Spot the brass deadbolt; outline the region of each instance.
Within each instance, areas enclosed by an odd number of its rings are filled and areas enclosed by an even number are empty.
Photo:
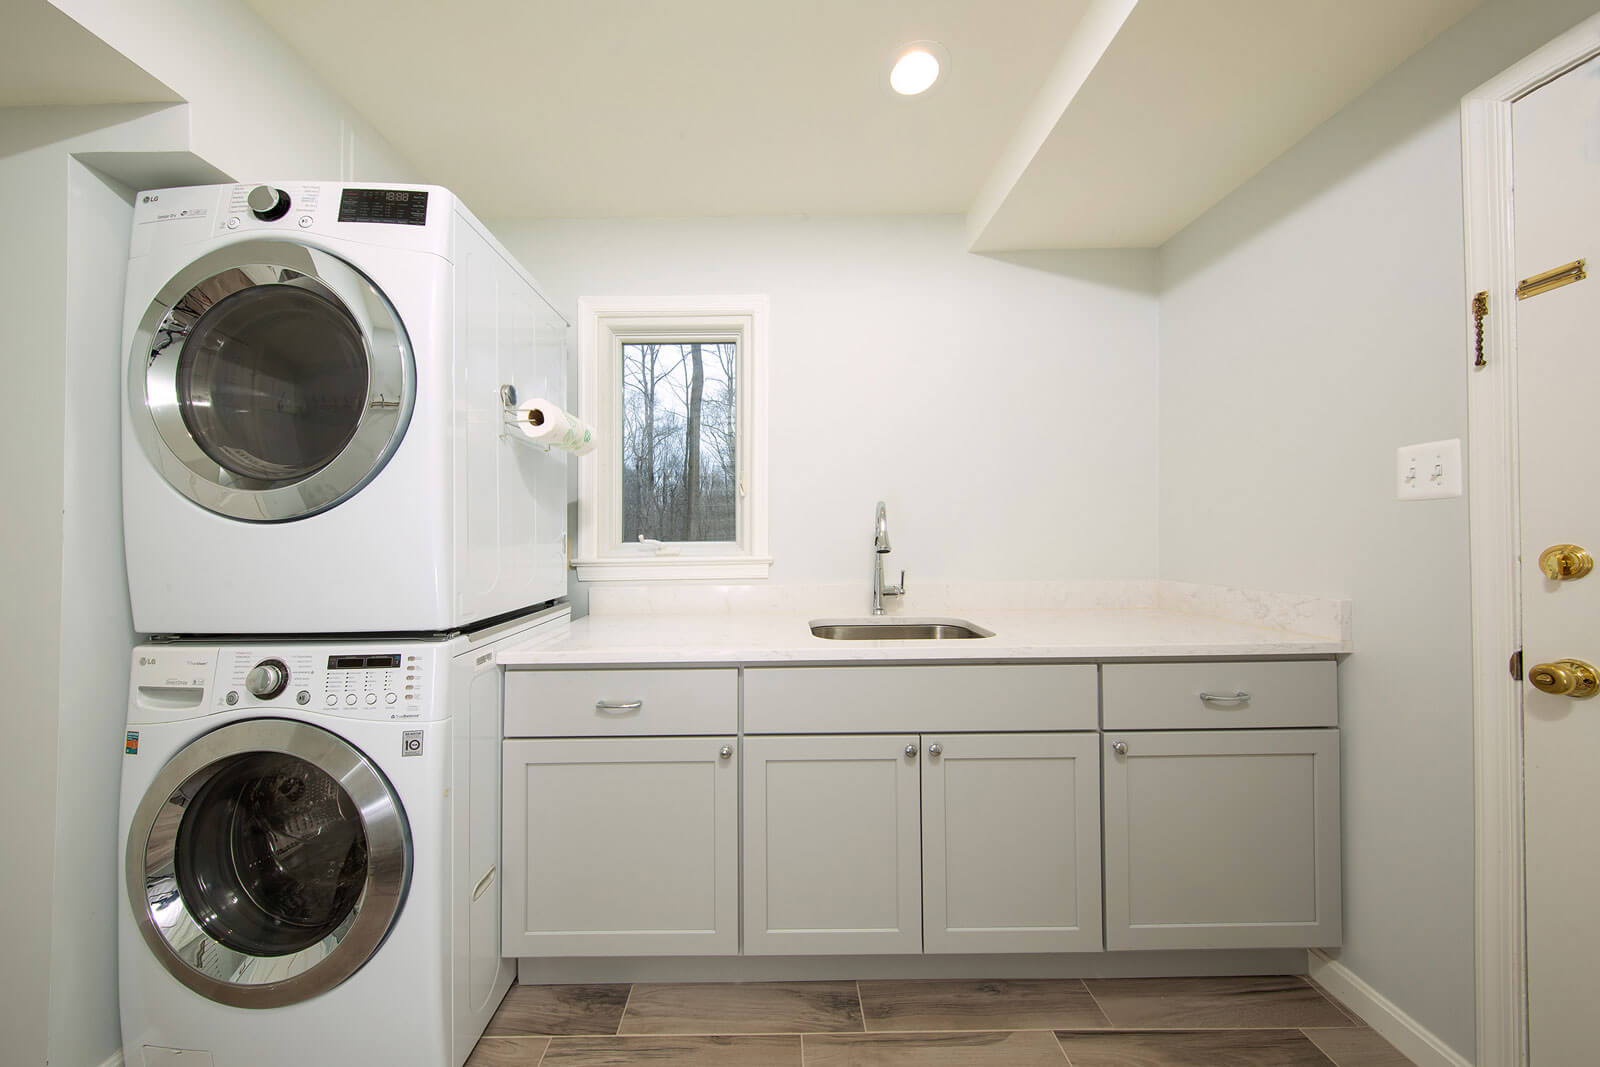
[[[1540,568],[1549,579],[1560,581],[1574,580],[1584,577],[1593,570],[1594,561],[1591,555],[1580,546],[1569,544],[1561,544],[1549,547],[1540,554],[1539,561]]]
[[[1554,695],[1563,695],[1575,698],[1588,698],[1600,690],[1600,675],[1591,664],[1577,660],[1561,660],[1539,664],[1529,670],[1527,677],[1531,684],[1540,691]]]

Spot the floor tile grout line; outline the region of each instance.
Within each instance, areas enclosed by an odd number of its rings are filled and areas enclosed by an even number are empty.
[[[619,1016],[615,1031],[612,1036],[621,1036],[621,1028],[625,1020],[628,1008],[631,1004],[631,999],[637,983],[629,983],[629,991],[625,1001],[623,1009]]]
[[[1108,1025],[1114,1025],[1108,1012],[1095,994],[1087,979],[1078,979],[1091,999],[1092,1002],[1101,1015],[1106,1021]]]
[[[861,989],[861,984],[859,980],[855,980],[854,984],[857,995],[859,1009],[861,1013],[862,1027],[862,1033],[871,1032],[867,1024],[867,1016],[864,1006],[864,998]]]
[[[1058,1032],[1052,1030],[1051,1035],[1062,1055],[1064,1060],[1068,1065],[1068,1067],[1072,1067],[1071,1057],[1067,1052]]]

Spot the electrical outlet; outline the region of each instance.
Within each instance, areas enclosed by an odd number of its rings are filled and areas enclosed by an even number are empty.
[[[1409,501],[1458,497],[1463,496],[1463,477],[1461,443],[1459,438],[1401,447],[1397,451],[1397,498],[1402,501]]]

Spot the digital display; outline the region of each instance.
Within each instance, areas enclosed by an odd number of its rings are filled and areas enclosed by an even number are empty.
[[[400,654],[364,656],[355,655],[345,656],[330,656],[328,662],[328,670],[368,669],[399,668],[401,661]]]
[[[385,223],[408,225],[426,225],[428,191],[346,188],[341,193],[338,217],[338,222]]]

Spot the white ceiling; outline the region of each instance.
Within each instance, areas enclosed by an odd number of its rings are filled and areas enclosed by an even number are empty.
[[[773,214],[967,213],[973,248],[1156,247],[1483,0],[651,0],[342,0],[245,0],[259,15],[432,180],[453,187],[483,217],[641,217]],[[952,58],[947,77],[923,97],[900,98],[887,89],[887,70],[900,44],[921,39],[938,40]]]
[[[0,34],[0,107],[67,106],[111,104],[178,102],[178,95],[45,0],[6,0],[4,32]]]
[[[431,179],[452,187],[482,216],[678,216],[817,213],[957,213],[965,211],[1012,128],[1012,120],[1034,95],[1088,0],[782,0],[459,0],[447,5],[428,0],[247,0],[258,14]],[[950,78],[921,98],[898,97],[887,86],[888,69],[900,45],[920,39],[938,40],[952,55]]]

